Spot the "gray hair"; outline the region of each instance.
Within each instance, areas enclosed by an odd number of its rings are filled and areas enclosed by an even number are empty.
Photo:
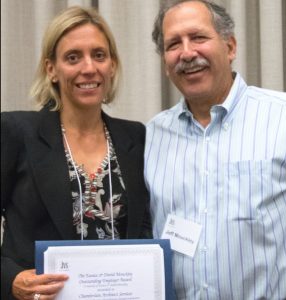
[[[184,2],[190,2],[194,1],[203,3],[207,7],[211,14],[214,27],[217,33],[225,40],[234,35],[234,22],[230,15],[226,11],[224,7],[218,5],[211,1],[203,0],[168,0],[170,1],[165,0],[161,6],[158,14],[155,20],[152,35],[153,42],[156,44],[156,49],[158,53],[162,55],[164,52],[164,46],[163,25],[163,21],[166,14],[168,10],[177,5]]]

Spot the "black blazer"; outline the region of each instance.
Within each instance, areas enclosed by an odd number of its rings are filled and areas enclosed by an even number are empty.
[[[25,269],[34,268],[34,240],[69,240],[78,239],[72,224],[72,206],[70,182],[61,131],[59,113],[51,111],[46,107],[38,112],[6,112],[1,114],[1,213],[5,218],[3,241],[1,252],[1,299],[5,300],[12,299],[11,292],[12,282],[17,274]],[[142,123],[112,118],[102,112],[103,118],[109,130],[121,170],[127,193],[128,217],[127,233],[126,238],[152,238],[149,211],[149,196],[145,186],[143,174],[144,158],[145,128]]]

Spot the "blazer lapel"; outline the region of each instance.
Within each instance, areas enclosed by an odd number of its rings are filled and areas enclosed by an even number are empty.
[[[42,115],[42,119],[39,127],[38,138],[34,138],[28,143],[31,164],[34,172],[34,177],[42,199],[49,213],[51,218],[63,239],[74,239],[75,237],[72,222],[72,205],[69,175],[62,139],[59,116],[59,112],[50,112],[45,108],[40,112]]]
[[[41,111],[42,117],[37,138],[32,138],[28,143],[30,158],[35,180],[42,199],[54,223],[63,239],[77,239],[73,228],[72,219],[72,206],[70,182],[62,138],[59,115],[59,112],[51,112],[46,108]],[[123,127],[119,121],[110,117],[103,113],[103,118],[109,130],[114,146],[126,188],[128,200],[128,220],[127,237],[132,238],[139,236],[142,224],[142,220],[145,209],[144,188],[143,174],[139,173],[143,170],[143,149],[142,145],[135,144]]]

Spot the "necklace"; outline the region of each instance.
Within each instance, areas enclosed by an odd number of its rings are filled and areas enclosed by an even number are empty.
[[[81,233],[81,239],[83,240],[84,235],[83,230],[84,230],[83,221],[83,199],[85,199],[85,206],[92,205],[96,204],[97,189],[97,185],[103,171],[108,164],[109,189],[110,193],[110,199],[109,201],[111,209],[111,215],[107,219],[111,219],[112,235],[112,239],[114,239],[114,227],[113,210],[112,189],[111,172],[111,168],[110,159],[114,152],[113,145],[109,133],[105,124],[104,125],[104,130],[106,138],[107,150],[107,154],[99,167],[98,167],[96,172],[93,172],[88,175],[85,171],[83,165],[77,165],[73,158],[71,150],[66,136],[66,132],[62,123],[61,128],[66,148],[65,150],[67,159],[71,163],[76,174],[79,190],[80,211]],[[85,178],[84,184],[85,188],[84,198],[83,196],[80,178],[80,175]],[[102,215],[102,212],[98,211],[99,215]]]

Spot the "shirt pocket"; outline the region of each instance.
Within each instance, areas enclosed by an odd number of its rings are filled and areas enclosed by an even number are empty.
[[[258,161],[242,161],[229,163],[224,165],[223,180],[223,201],[226,215],[228,220],[239,221],[253,221],[261,218],[261,212],[266,203],[271,204],[272,195],[271,172],[271,168],[272,164],[271,161],[263,160]]]

